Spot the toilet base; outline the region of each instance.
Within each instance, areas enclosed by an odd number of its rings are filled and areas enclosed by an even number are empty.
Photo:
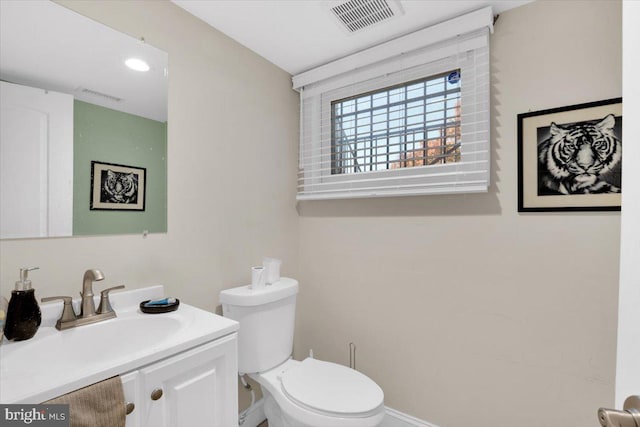
[[[302,423],[300,421],[292,419],[282,412],[272,395],[262,387],[264,403],[264,411],[267,418],[269,427],[315,427],[310,425]]]
[[[288,425],[284,424],[284,422],[280,408],[273,397],[266,389],[262,388],[264,405],[263,408],[269,424],[269,427],[291,427]]]

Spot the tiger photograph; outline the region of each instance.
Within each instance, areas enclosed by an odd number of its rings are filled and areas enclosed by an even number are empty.
[[[116,203],[133,204],[137,203],[138,193],[138,176],[134,173],[126,173],[116,172],[110,169],[105,169],[102,173],[101,179],[102,183],[101,190],[100,201],[104,203]]]
[[[598,120],[564,124],[557,124],[552,122],[548,127],[538,127],[538,195],[561,195],[615,193],[621,193],[621,164],[622,150],[621,135],[622,117],[616,117],[611,113]]]
[[[621,207],[622,179],[622,97],[518,114],[518,212],[587,211],[619,211]]]
[[[91,161],[91,185],[90,210],[129,210],[144,211],[146,203],[146,168],[142,167],[122,165],[97,161]]]

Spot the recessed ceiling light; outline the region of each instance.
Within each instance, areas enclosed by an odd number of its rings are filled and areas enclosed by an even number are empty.
[[[150,68],[148,64],[144,61],[140,59],[134,58],[130,58],[125,61],[126,65],[130,68],[136,71],[145,72],[149,71]]]

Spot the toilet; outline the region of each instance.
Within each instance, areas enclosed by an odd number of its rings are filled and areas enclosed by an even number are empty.
[[[264,398],[264,410],[270,427],[375,427],[381,424],[385,415],[383,391],[375,382],[360,372],[344,366],[310,357],[300,361],[292,360],[296,299],[299,287],[296,279],[282,278],[275,283],[260,289],[252,289],[249,285],[225,290],[219,294],[224,316],[240,322],[238,336],[238,368],[240,375],[247,374],[261,386]]]

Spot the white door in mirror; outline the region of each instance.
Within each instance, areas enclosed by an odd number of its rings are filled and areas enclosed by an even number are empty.
[[[11,238],[67,236],[72,234],[73,172],[73,96],[65,94],[0,81],[0,115],[2,119],[0,126],[0,238]]]

